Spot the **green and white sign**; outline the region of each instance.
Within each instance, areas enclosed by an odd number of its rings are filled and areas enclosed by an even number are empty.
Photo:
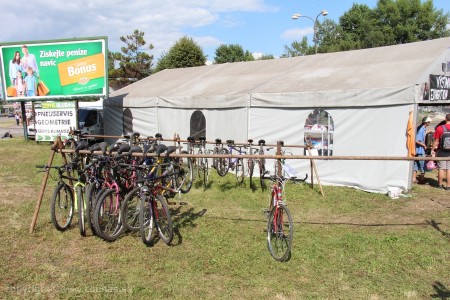
[[[75,100],[70,102],[42,102],[40,108],[35,108],[35,117],[36,141],[55,141],[58,135],[63,140],[69,137],[70,128],[77,128],[76,119],[76,111]]]
[[[107,47],[107,37],[97,37],[95,38],[75,39],[67,40],[6,43],[0,43],[0,55],[2,91],[5,96],[6,101],[31,101],[81,99],[92,98],[96,99],[108,96]]]

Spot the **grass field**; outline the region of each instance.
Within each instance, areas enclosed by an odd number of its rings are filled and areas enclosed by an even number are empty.
[[[0,140],[0,183],[2,195],[0,202],[1,238],[0,259],[0,298],[13,299],[54,299],[59,298],[122,299],[127,298],[178,299],[444,299],[450,296],[450,195],[448,191],[435,189],[427,185],[413,187],[410,198],[391,199],[384,195],[368,193],[348,188],[324,186],[325,197],[305,184],[291,184],[287,186],[287,201],[295,222],[292,257],[288,262],[280,263],[273,260],[267,250],[265,233],[266,221],[262,211],[268,204],[268,191],[251,191],[248,186],[238,186],[233,176],[222,178],[212,172],[210,188],[204,189],[198,181],[190,192],[181,199],[189,204],[171,206],[177,234],[170,247],[159,241],[152,247],[145,246],[138,235],[124,235],[117,242],[109,243],[90,235],[84,238],[79,235],[75,216],[72,229],[62,233],[52,227],[49,211],[51,193],[55,181],[49,181],[34,235],[29,235],[29,229],[42,181],[43,173],[37,173],[34,165],[48,163],[51,147],[47,144],[25,143],[20,139]]]

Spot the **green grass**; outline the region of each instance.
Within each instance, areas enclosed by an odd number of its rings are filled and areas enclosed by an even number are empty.
[[[233,176],[219,177],[211,170],[211,186],[205,190],[198,181],[191,192],[181,198],[189,204],[170,206],[177,231],[172,245],[167,246],[159,240],[153,247],[146,247],[137,235],[125,235],[114,243],[108,243],[90,235],[85,238],[80,237],[76,226],[65,232],[58,232],[51,224],[49,210],[51,192],[55,184],[49,180],[34,235],[28,232],[42,182],[43,173],[36,173],[34,165],[48,163],[51,147],[47,144],[26,143],[19,139],[0,141],[0,180],[2,192],[0,211],[2,243],[0,249],[0,290],[3,298],[11,299],[34,298],[48,299],[67,298],[122,299],[126,298],[175,299],[423,299],[450,297],[449,261],[450,203],[448,192],[435,190],[427,186],[415,186],[411,193],[412,197],[393,200],[384,195],[368,193],[349,188],[324,186],[325,197],[321,196],[316,185],[314,190],[305,184],[288,184],[287,189],[287,202],[294,219],[294,239],[292,257],[288,262],[280,263],[273,260],[267,250],[265,233],[266,221],[263,210],[268,204],[269,192],[258,189],[251,191],[248,184],[240,187]]]

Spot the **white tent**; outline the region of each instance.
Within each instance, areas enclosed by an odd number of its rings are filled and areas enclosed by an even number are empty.
[[[300,57],[215,65],[180,69],[165,70],[112,93],[104,102],[105,118],[105,135],[118,135],[132,131],[138,132],[143,136],[152,136],[158,132],[169,138],[178,133],[182,139],[192,134],[191,118],[196,111],[200,111],[204,117],[204,133],[209,141],[218,138],[246,142],[248,138],[265,139],[268,144],[281,140],[288,144],[304,144],[305,138],[312,135],[321,154],[344,156],[407,156],[406,133],[410,111],[417,119],[417,107],[422,101],[422,84],[429,81],[430,74],[441,74],[442,63],[450,60],[450,37],[423,42],[345,52],[322,54]],[[355,161],[321,160],[316,162],[322,184],[350,186],[373,192],[386,192],[389,187],[410,188],[412,162],[403,161]],[[309,172],[309,160],[298,160],[288,163],[301,174]],[[329,119],[318,126],[309,126],[308,119],[315,115]],[[293,154],[303,154],[303,149],[293,149]]]

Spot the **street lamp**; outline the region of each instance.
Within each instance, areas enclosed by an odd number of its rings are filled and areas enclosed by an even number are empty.
[[[314,39],[315,50],[315,54],[317,54],[317,44],[316,33],[317,29],[316,26],[318,19],[318,18],[320,15],[327,16],[328,14],[327,10],[323,10],[316,16],[315,20],[308,16],[302,15],[298,13],[294,14],[291,18],[295,20],[300,19],[298,18],[304,17],[310,19],[312,22],[313,20],[314,25],[313,30],[314,28],[314,35],[313,39]]]

